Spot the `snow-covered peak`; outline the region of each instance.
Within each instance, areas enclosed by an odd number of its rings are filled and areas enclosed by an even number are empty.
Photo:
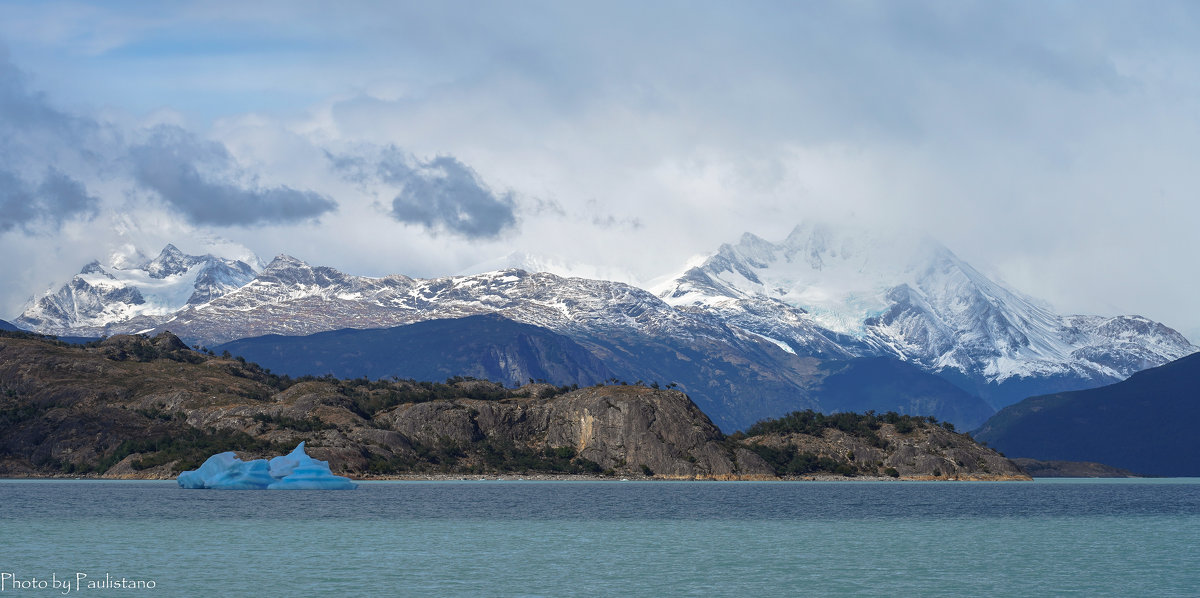
[[[311,267],[307,262],[286,254],[279,254],[272,259],[263,270],[264,273],[272,273],[297,269],[311,269]]]
[[[933,371],[952,369],[998,382],[1013,377],[1064,375],[1118,379],[1143,368],[1187,355],[1197,349],[1168,327],[1134,317],[1100,318],[1064,317],[1052,312],[1046,305],[984,275],[940,243],[923,235],[806,223],[795,228],[782,242],[772,243],[747,232],[736,244],[723,245],[709,259],[655,289],[658,295],[677,308],[711,313],[746,329],[785,342],[798,351],[820,338],[834,340],[854,354],[882,354],[913,361]]]
[[[816,323],[836,333],[859,336],[866,334],[864,322],[868,318],[882,314],[891,303],[887,297],[889,290],[901,284],[920,290],[919,277],[933,270],[949,270],[962,264],[949,250],[932,240],[864,230],[839,230],[820,223],[797,226],[782,243],[774,244],[747,232],[736,244],[723,246],[704,263],[654,290],[668,302],[675,306],[704,305],[733,298],[768,297],[808,312]]]
[[[243,261],[228,260],[210,255],[196,256],[186,254],[169,243],[155,259],[131,267],[128,257],[142,252],[123,251],[119,253],[120,258],[106,265],[96,261],[90,263],[59,289],[50,291],[30,304],[17,320],[30,329],[55,334],[78,332],[82,329],[97,332],[112,324],[142,318],[152,322],[167,317],[189,304],[202,304],[238,288],[252,280],[256,273],[255,268]]]
[[[213,256],[190,256],[185,254],[172,244],[168,244],[156,258],[140,268],[154,278],[161,279],[169,276],[182,274],[186,272],[192,267],[209,259]]]
[[[522,251],[515,251],[504,256],[480,262],[458,272],[455,276],[469,276],[482,273],[513,269],[517,269],[532,273],[541,272],[551,273],[564,278],[579,278],[620,282],[628,284],[637,284],[637,279],[632,272],[624,269],[584,263],[559,257]]]
[[[80,273],[85,275],[90,274],[97,274],[113,278],[100,263],[97,259],[84,266]]]

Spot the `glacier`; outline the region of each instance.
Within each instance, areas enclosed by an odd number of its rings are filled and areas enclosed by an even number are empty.
[[[179,486],[185,489],[209,489],[232,490],[267,489],[276,490],[303,489],[329,489],[333,490],[354,489],[358,485],[345,477],[333,475],[327,462],[311,458],[305,451],[305,442],[301,441],[291,453],[269,459],[257,459],[244,462],[231,451],[216,454],[208,458],[198,469],[182,472],[177,479]]]

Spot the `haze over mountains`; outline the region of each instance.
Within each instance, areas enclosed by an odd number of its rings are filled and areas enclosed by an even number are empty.
[[[533,348],[577,346],[575,373],[553,383],[588,383],[587,376],[607,373],[624,379],[678,383],[717,424],[728,431],[800,408],[834,411],[877,409],[935,416],[967,428],[975,427],[998,408],[1030,395],[1099,386],[1198,350],[1169,327],[1137,316],[1063,316],[985,276],[936,243],[805,224],[778,245],[747,234],[735,245],[724,245],[705,262],[649,292],[627,284],[513,269],[433,279],[359,277],[280,255],[262,270],[244,261],[186,255],[170,245],[151,262],[125,268],[92,263],[60,289],[37,300],[14,322],[22,327],[55,335],[90,336],[169,330],[190,342],[213,346],[236,341],[251,359],[279,359],[280,372],[305,362],[309,374],[359,375],[332,369],[331,346],[326,338],[252,340],[265,335],[296,337],[345,329],[382,329],[436,321],[419,343],[411,330],[373,333],[379,353],[402,344],[423,346],[425,359],[465,364],[461,346],[472,343],[471,320],[450,324],[453,319],[493,314],[540,332],[487,321],[494,334],[480,359],[489,362],[453,375],[518,375],[552,371],[556,353]],[[366,337],[347,331],[341,338],[360,342]]]

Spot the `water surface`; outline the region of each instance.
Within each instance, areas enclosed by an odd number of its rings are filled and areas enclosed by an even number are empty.
[[[926,596],[1130,595],[1193,596],[1200,592],[1200,479],[1039,481],[1033,483],[867,482],[367,482],[354,491],[183,491],[172,482],[0,480],[0,570],[15,579],[118,579],[154,581],[153,590],[70,588],[83,595],[226,596],[266,595],[669,596],[921,595]],[[54,595],[53,590],[15,590],[9,586],[1,595]]]

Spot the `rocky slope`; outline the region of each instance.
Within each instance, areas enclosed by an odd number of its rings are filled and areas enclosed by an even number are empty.
[[[933,240],[904,238],[863,230],[836,229],[809,223],[798,227],[778,245],[746,233],[737,244],[725,245],[703,263],[654,290],[667,302],[686,312],[706,314],[771,339],[799,354],[821,356],[891,356],[916,364],[1001,407],[1033,394],[1092,387],[1120,380],[1140,370],[1183,357],[1198,350],[1175,330],[1139,316],[1061,316],[1031,298],[988,278]]]
[[[483,381],[457,380],[450,384],[348,381],[331,378],[292,380],[272,375],[255,364],[193,352],[174,336],[117,336],[86,347],[76,347],[21,333],[0,334],[0,475],[82,474],[137,477],[169,476],[223,450],[239,450],[247,457],[276,453],[305,439],[313,456],[330,461],[335,471],[344,474],[547,472],[683,478],[762,479],[790,473],[765,460],[758,445],[800,445],[801,438],[757,437],[748,441],[724,436],[684,393],[632,385],[590,387],[569,392],[543,384],[511,389]],[[918,426],[907,433],[878,432],[890,438],[878,454],[863,448],[855,464],[843,453],[848,441],[835,436],[801,445],[820,472],[881,473],[878,463],[891,464],[910,477],[933,476],[908,448],[921,454],[941,450],[939,431]],[[996,473],[993,452],[975,445],[958,477]],[[952,471],[938,461],[943,478]]]

